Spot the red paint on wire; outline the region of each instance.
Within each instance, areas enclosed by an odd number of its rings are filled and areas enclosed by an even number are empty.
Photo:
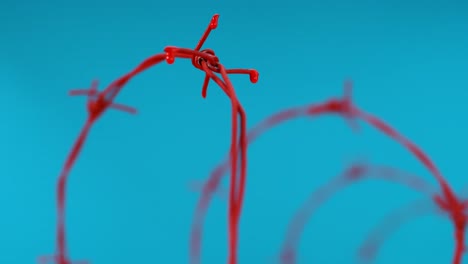
[[[202,97],[206,98],[209,81],[212,80],[221,88],[231,101],[232,114],[231,151],[230,149],[231,170],[229,202],[229,216],[228,223],[229,249],[228,264],[237,264],[238,232],[244,197],[247,173],[247,146],[246,135],[247,127],[246,114],[236,95],[235,90],[228,75],[233,74],[245,74],[249,75],[251,83],[257,83],[259,75],[256,70],[246,69],[226,69],[220,62],[214,51],[210,49],[200,50],[213,29],[217,28],[219,15],[215,14],[212,18],[207,28],[195,48],[196,49],[181,48],[169,46],[165,48],[166,56],[166,60],[168,64],[174,63],[176,58],[180,58],[191,59],[193,66],[198,69],[204,72],[205,76],[202,88]],[[196,246],[192,241],[191,246],[191,263],[200,263],[200,256]],[[240,134],[239,138],[240,160],[240,176],[237,180],[238,136],[238,116],[240,119]],[[221,75],[219,78],[217,74]]]

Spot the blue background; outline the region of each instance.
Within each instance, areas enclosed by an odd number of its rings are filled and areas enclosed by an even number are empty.
[[[67,97],[68,89],[87,87],[94,78],[99,79],[101,89],[149,56],[161,52],[166,45],[194,47],[213,14],[221,13],[219,28],[210,36],[206,46],[214,49],[227,68],[256,68],[261,73],[259,84],[251,85],[246,76],[234,76],[232,80],[248,114],[248,124],[252,126],[274,112],[287,107],[303,105],[342,95],[342,81],[349,76],[355,81],[354,100],[361,107],[383,118],[414,140],[430,154],[455,189],[461,190],[466,183],[466,153],[468,81],[468,6],[466,1],[331,1],[327,4],[294,0],[278,3],[248,0],[230,1],[185,1],[165,2],[140,0],[128,1],[41,1],[3,0],[0,6],[0,180],[0,263],[34,263],[37,256],[53,253],[55,246],[55,186],[62,164],[86,118],[85,99]],[[132,116],[115,111],[107,113],[94,127],[70,178],[68,191],[67,214],[70,253],[73,259],[87,259],[95,263],[187,263],[189,231],[198,194],[190,191],[187,185],[194,180],[203,180],[214,166],[226,156],[230,140],[230,104],[220,89],[211,84],[206,101],[200,97],[203,74],[192,67],[189,61],[180,60],[170,66],[164,63],[134,78],[118,97],[117,102],[137,107],[140,115]],[[344,122],[335,116],[316,120],[300,119],[273,130],[253,144],[249,151],[249,174],[240,241],[239,263],[271,263],[280,248],[288,222],[310,193],[358,157],[390,165],[419,174],[434,184],[428,172],[404,149],[366,125],[360,135],[353,134]],[[403,187],[370,180],[345,190],[320,209],[310,221],[302,237],[299,263],[354,263],[356,250],[367,234],[387,213],[421,197]],[[448,219],[430,216],[408,223],[387,240],[378,256],[377,263],[450,263],[454,247],[452,229]],[[216,198],[209,210],[203,244],[203,263],[224,263],[226,258],[226,201]]]

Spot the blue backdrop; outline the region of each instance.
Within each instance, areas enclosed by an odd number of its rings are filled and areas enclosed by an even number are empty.
[[[166,2],[141,0],[127,1],[53,1],[4,0],[0,5],[0,211],[0,264],[34,263],[37,256],[53,253],[55,246],[55,186],[63,162],[86,118],[85,99],[66,97],[70,88],[88,87],[92,79],[99,78],[101,89],[149,56],[161,52],[166,45],[194,47],[213,14],[220,13],[219,28],[210,36],[206,46],[214,49],[227,68],[256,68],[261,74],[259,83],[252,86],[246,76],[234,76],[232,80],[248,114],[249,128],[279,109],[317,102],[342,94],[342,81],[349,76],[355,81],[354,99],[359,106],[384,118],[427,151],[457,191],[466,185],[466,104],[468,97],[468,6],[466,1],[351,1],[333,1],[327,4],[296,0],[276,4],[268,1],[184,1]],[[230,104],[219,88],[211,84],[206,101],[201,98],[201,87],[204,75],[185,60],[179,60],[173,65],[161,64],[133,79],[118,97],[117,102],[138,107],[139,116],[110,111],[95,125],[70,177],[67,207],[69,246],[72,259],[87,259],[97,264],[144,263],[188,263],[188,237],[195,205],[199,196],[187,188],[191,180],[203,180],[226,155],[230,140]],[[270,263],[279,250],[289,221],[310,193],[358,157],[390,165],[419,174],[430,182],[435,183],[427,171],[402,148],[367,126],[356,136],[339,117],[328,117],[317,120],[297,120],[273,130],[252,145],[249,151],[249,172],[244,214],[241,225],[239,263]],[[357,248],[371,229],[390,212],[421,197],[417,194],[397,185],[368,181],[343,191],[318,211],[308,224],[301,241],[299,263],[354,263]],[[452,228],[448,219],[430,216],[407,223],[385,242],[376,263],[450,263],[454,247]],[[227,255],[226,200],[216,199],[210,208],[205,227],[203,263],[224,263]]]

